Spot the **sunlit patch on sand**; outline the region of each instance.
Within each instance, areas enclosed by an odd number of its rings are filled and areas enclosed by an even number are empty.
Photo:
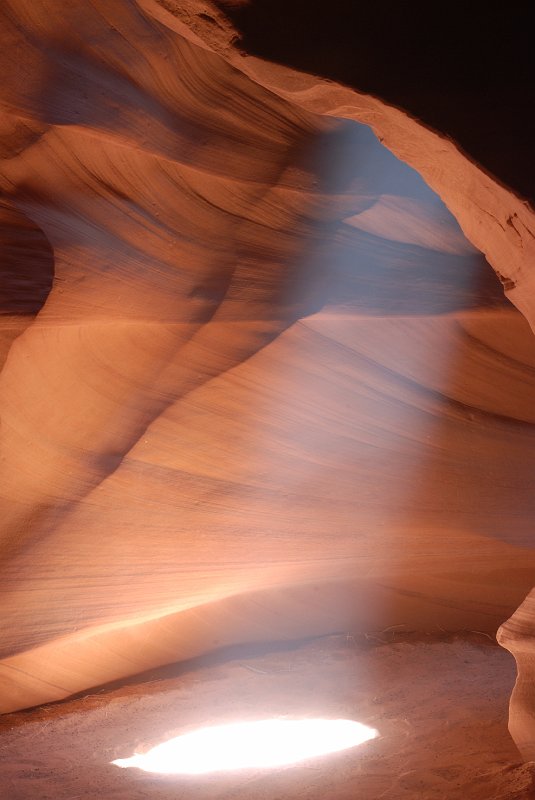
[[[305,719],[299,720],[277,719],[266,719],[258,721],[228,724],[204,728],[172,739],[157,746],[143,754],[135,754],[130,758],[116,760],[111,763],[121,767],[136,767],[145,771],[167,774],[199,774],[248,768],[268,768],[291,764],[315,757],[351,748],[376,737],[379,733],[370,727],[354,721],[343,719]]]

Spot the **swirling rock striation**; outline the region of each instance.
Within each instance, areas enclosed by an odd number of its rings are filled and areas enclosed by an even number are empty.
[[[529,310],[531,209],[464,157],[452,143],[376,99],[243,56],[231,48],[229,29],[203,20],[200,4],[81,0],[59,10],[56,0],[34,3],[9,0],[3,10],[1,184],[8,293],[0,321],[6,357],[0,377],[0,501],[2,508],[0,655],[0,709],[6,711],[60,698],[87,687],[234,642],[286,638],[391,625],[495,630],[532,585],[535,554],[532,547],[535,347],[527,322],[504,298],[502,288],[480,252],[484,252],[522,311]],[[367,124],[441,195],[443,201],[356,119]]]

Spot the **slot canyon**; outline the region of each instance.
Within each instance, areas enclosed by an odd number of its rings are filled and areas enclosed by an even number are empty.
[[[535,792],[535,235],[530,21],[527,15],[386,3],[374,8],[346,0],[314,5],[295,0],[0,0],[0,797],[6,800],[171,798],[265,800],[529,800]],[[207,744],[198,769],[188,749],[184,767],[150,772],[134,761],[160,743],[208,727],[271,720],[297,725],[326,718],[328,744],[288,758],[277,733],[282,762],[266,767],[266,748],[247,765],[236,759],[249,746],[238,742],[211,772]],[[335,745],[335,720],[367,726],[361,742]],[[294,726],[293,743],[306,737]]]

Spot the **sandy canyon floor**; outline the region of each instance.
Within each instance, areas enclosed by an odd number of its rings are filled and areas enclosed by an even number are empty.
[[[190,800],[264,798],[268,800],[315,799],[410,800],[526,800],[535,796],[535,764],[522,764],[507,730],[507,703],[515,675],[513,658],[482,634],[419,636],[393,630],[374,637],[330,636],[289,648],[243,648],[153,672],[120,687],[110,687],[69,701],[3,716],[0,720],[0,780],[6,800],[77,800],[96,797],[123,800],[183,798]],[[347,751],[272,770],[246,770],[197,776],[167,776],[114,767],[110,762],[204,725],[280,716],[354,719],[377,729],[380,737]]]

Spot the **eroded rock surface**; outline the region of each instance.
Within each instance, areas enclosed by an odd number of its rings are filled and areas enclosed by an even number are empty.
[[[526,761],[535,761],[535,590],[532,590],[512,616],[500,627],[497,638],[500,644],[511,652],[515,657],[518,673],[510,701],[509,722],[509,729],[519,749]]]
[[[526,320],[505,298],[481,251],[499,274],[511,298],[528,316],[532,214],[528,206],[461,155],[454,144],[378,100],[232,51],[226,31],[198,17],[200,4],[75,2],[58,12],[54,0],[36,3],[5,4],[1,97],[4,131],[0,172],[10,264],[34,265],[31,304],[22,283],[0,321],[7,356],[0,377],[0,500],[2,511],[0,654],[0,710],[25,707],[230,643],[391,626],[494,629],[511,613],[533,583],[535,553],[532,547],[535,371],[535,343]],[[14,245],[21,228],[31,231],[32,253]],[[443,201],[391,150],[416,168]]]

